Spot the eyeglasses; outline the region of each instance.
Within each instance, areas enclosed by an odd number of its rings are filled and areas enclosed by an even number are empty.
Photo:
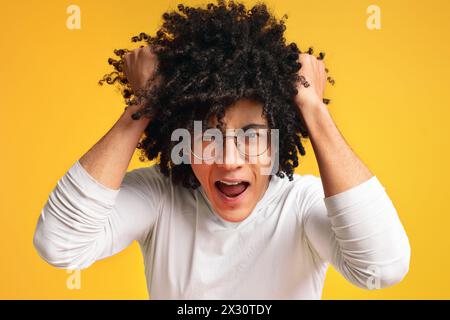
[[[234,144],[239,153],[246,158],[249,157],[257,157],[262,155],[268,150],[270,143],[270,129],[266,128],[250,128],[246,130],[240,129],[230,130],[232,129],[227,129],[227,134],[224,134],[217,129],[209,129],[199,134],[193,136],[191,149],[191,153],[198,159],[208,161],[215,159],[220,160],[223,154],[224,144],[229,138],[233,138]]]

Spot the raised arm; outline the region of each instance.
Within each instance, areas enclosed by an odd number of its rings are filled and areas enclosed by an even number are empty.
[[[110,130],[85,154],[81,157],[80,162],[89,173],[91,175],[101,183],[110,188],[117,189],[120,185],[122,180],[129,165],[133,153],[142,134],[151,119],[144,117],[138,120],[131,119],[131,114],[139,109],[140,105],[132,105],[126,109],[120,118]],[[144,86],[154,71],[156,66],[156,57],[148,47],[139,48],[130,52],[125,55],[124,71],[131,85],[133,92]]]
[[[323,62],[308,54],[300,54],[301,67],[300,73],[310,85],[300,85],[296,101],[307,126],[310,138],[319,167],[322,187],[314,189],[316,200],[309,210],[304,220],[305,234],[311,246],[324,260],[333,264],[349,281],[364,288],[389,286],[401,280],[409,270],[410,248],[407,236],[394,206],[377,177],[372,174],[347,143],[337,128],[322,99],[326,78],[325,68]]]
[[[143,117],[138,120],[131,119],[131,114],[139,109],[140,105],[134,105],[127,108],[109,131],[73,165],[59,181],[49,197],[40,215],[34,235],[34,244],[41,257],[51,264],[57,267],[75,269],[87,267],[97,260],[114,254],[126,247],[134,240],[144,241],[156,218],[158,203],[161,199],[162,187],[163,182],[154,169],[138,169],[131,172],[126,172],[137,144],[150,119]],[[148,75],[142,71],[154,66],[153,57],[148,48],[140,48],[126,55],[127,77],[136,89],[144,84]]]

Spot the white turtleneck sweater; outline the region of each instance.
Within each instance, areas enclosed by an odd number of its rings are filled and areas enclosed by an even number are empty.
[[[160,173],[157,166],[140,168],[127,172],[119,190],[111,189],[98,182],[76,161],[59,181],[49,196],[39,218],[34,237],[34,244],[40,256],[53,266],[72,270],[86,268],[98,260],[114,255],[128,246],[135,240],[139,242],[144,260],[148,291],[151,299],[320,299],[327,268],[329,263],[349,281],[359,287],[370,289],[382,288],[400,282],[409,269],[410,253],[409,241],[393,204],[376,176],[344,192],[325,198],[320,178],[313,175],[294,175],[294,181],[273,176],[265,193],[249,216],[241,222],[229,222],[220,217],[214,210],[202,189],[192,190],[172,184],[171,180]]]

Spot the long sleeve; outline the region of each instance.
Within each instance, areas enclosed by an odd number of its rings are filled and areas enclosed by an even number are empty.
[[[50,194],[46,203],[40,214],[33,240],[35,247],[42,258],[55,267],[70,269],[82,269],[88,267],[97,260],[113,255],[124,249],[134,241],[145,241],[146,236],[150,233],[158,215],[158,210],[162,195],[164,182],[154,168],[140,168],[126,173],[119,190],[111,189],[101,184],[92,177],[77,160],[62,177]]]
[[[310,206],[303,221],[306,238],[312,250],[324,261],[331,264],[349,281],[359,287],[369,289],[378,289],[390,286],[401,281],[408,272],[411,252],[408,238],[399,218],[394,205],[376,176],[372,176],[370,179],[352,188],[338,194],[325,198],[320,179],[316,177],[317,181],[312,186],[308,199]]]

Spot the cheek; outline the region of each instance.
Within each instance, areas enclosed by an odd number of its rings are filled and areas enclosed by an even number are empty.
[[[252,194],[252,201],[256,201],[256,202],[260,200],[266,190],[268,183],[268,177],[270,176],[259,175],[255,180],[256,183],[255,183]]]
[[[211,170],[211,166],[206,164],[191,164],[191,167],[196,177],[202,185],[202,186],[206,186],[208,183]]]
[[[265,191],[266,188],[269,181],[269,175],[267,175],[261,174],[261,168],[258,164],[252,167],[252,168],[254,179],[253,184],[254,190],[253,188],[254,196],[259,197],[260,193],[264,191]]]
[[[267,170],[262,170],[262,168],[268,168],[271,164],[272,166],[272,158],[271,149],[269,148],[266,152],[262,154],[258,157],[256,162],[255,165],[258,169],[258,172],[255,173],[261,174],[261,173],[266,171]]]

